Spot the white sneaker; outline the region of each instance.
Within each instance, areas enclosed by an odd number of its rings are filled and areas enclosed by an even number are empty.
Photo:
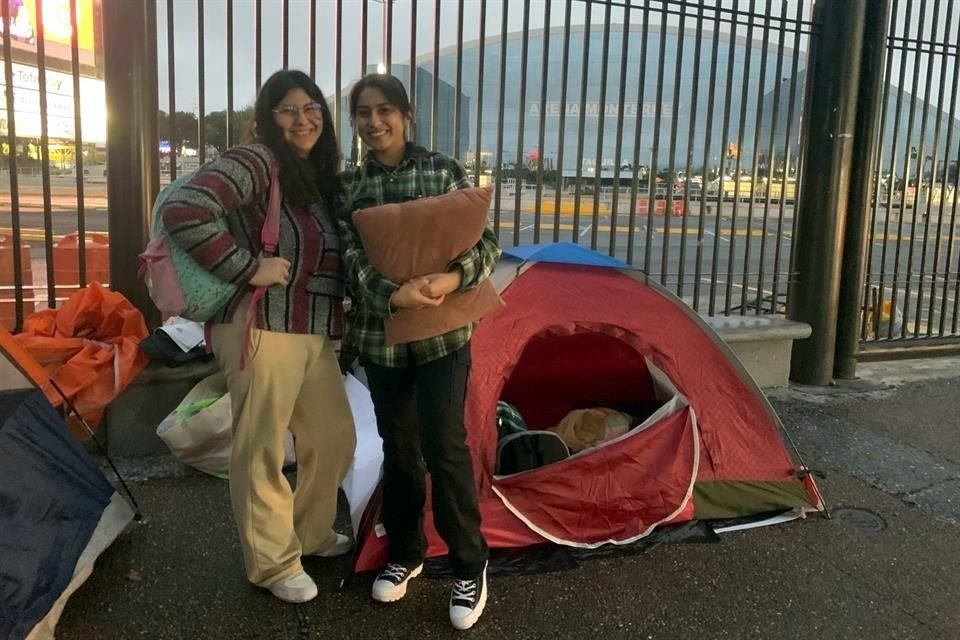
[[[485,562],[483,570],[476,578],[469,580],[456,580],[451,592],[449,614],[452,625],[459,630],[465,630],[471,628],[477,621],[482,614],[487,600],[487,585],[486,576],[487,566]]]
[[[269,587],[269,589],[274,596],[286,602],[293,603],[303,603],[311,600],[318,595],[318,589],[312,578],[304,572],[295,575]]]
[[[389,563],[385,569],[379,574],[373,584],[372,591],[372,596],[376,601],[385,603],[398,601],[406,595],[408,582],[422,573],[423,563],[411,570],[397,563]]]
[[[352,548],[352,541],[345,535],[337,533],[334,545],[324,551],[313,554],[315,556],[325,558],[330,558],[342,556],[348,553]]]

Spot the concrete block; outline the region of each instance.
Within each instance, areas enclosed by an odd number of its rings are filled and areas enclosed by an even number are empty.
[[[788,386],[793,341],[809,337],[812,331],[809,325],[792,321],[776,316],[716,316],[703,318],[708,325],[715,330],[733,352],[747,372],[762,389]]]
[[[157,363],[152,363],[107,407],[103,429],[106,436],[106,445],[108,453],[113,456],[145,456],[168,453],[168,449],[156,434],[156,427],[173,410],[196,383],[217,371],[216,361],[205,362],[196,361],[173,368]]]

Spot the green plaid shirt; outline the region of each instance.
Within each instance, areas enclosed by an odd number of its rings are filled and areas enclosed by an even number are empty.
[[[381,366],[400,367],[429,362],[456,351],[468,343],[474,327],[469,325],[436,337],[392,347],[386,345],[383,319],[391,316],[390,297],[399,287],[398,283],[391,282],[370,265],[351,215],[357,209],[439,195],[472,186],[463,169],[455,159],[408,144],[406,155],[397,167],[387,168],[368,155],[359,167],[349,169],[343,173],[346,202],[339,219],[343,248],[343,258],[352,306],[348,319],[348,336],[345,348],[357,351],[361,357]],[[450,268],[458,266],[462,269],[463,278],[460,290],[467,290],[478,285],[490,276],[500,253],[497,239],[489,223],[479,242],[451,263]]]

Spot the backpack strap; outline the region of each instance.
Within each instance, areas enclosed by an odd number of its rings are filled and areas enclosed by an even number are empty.
[[[276,254],[279,242],[279,233],[281,201],[279,179],[279,164],[275,159],[271,166],[270,193],[266,218],[261,233],[261,242],[263,252],[272,256]],[[256,315],[257,306],[266,294],[267,287],[257,287],[252,294],[250,302],[246,312],[245,326],[240,365],[241,371],[246,368],[248,352],[250,348],[250,337]]]

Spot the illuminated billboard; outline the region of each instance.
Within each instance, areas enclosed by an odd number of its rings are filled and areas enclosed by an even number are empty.
[[[46,120],[48,136],[52,139],[73,140],[75,119],[74,81],[71,72],[71,35],[70,2],[75,2],[77,21],[78,59],[80,65],[79,88],[79,103],[83,141],[93,143],[105,143],[106,137],[105,92],[102,75],[97,72],[97,55],[99,0],[44,0],[42,20],[46,71]],[[40,73],[37,66],[37,42],[39,35],[35,0],[0,0],[8,4],[10,19],[10,41],[13,52],[11,65],[16,132],[17,138],[40,138],[41,131]],[[0,137],[8,134],[8,120],[6,106],[6,87],[4,63],[0,62]],[[4,24],[0,19],[0,38]]]
[[[43,0],[43,16],[44,46],[47,60],[52,63],[59,61],[68,63],[72,60],[71,53],[71,39],[70,0]],[[11,44],[14,51],[13,59],[23,61],[27,58],[23,53],[32,54],[35,60],[37,48],[38,25],[37,21],[36,0],[1,0],[9,5],[11,26],[10,30]],[[76,6],[77,22],[78,56],[79,64],[83,67],[95,68],[97,66],[94,0],[73,0]],[[0,20],[0,35],[4,25]],[[63,63],[52,66],[63,67]]]
[[[14,106],[16,133],[18,138],[38,138],[41,134],[41,122],[39,72],[35,67],[13,63]],[[74,140],[74,91],[72,75],[48,69],[46,73],[47,125],[49,137]],[[80,88],[80,109],[83,142],[98,143],[106,142],[106,122],[104,81],[98,79],[80,76],[79,80]],[[6,100],[0,102],[0,135],[7,136]],[[0,73],[0,95],[5,95],[6,89],[4,79]]]

